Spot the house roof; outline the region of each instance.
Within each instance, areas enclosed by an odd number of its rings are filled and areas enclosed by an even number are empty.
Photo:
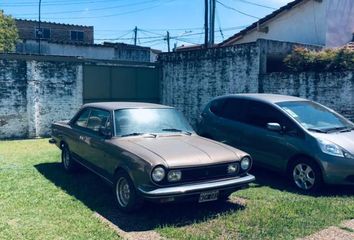
[[[93,28],[93,26],[79,25],[73,24],[57,23],[55,22],[41,21],[41,23],[48,24],[62,25],[65,26],[73,26],[87,28]],[[25,19],[16,18],[15,21],[30,22],[38,23],[38,21],[37,20],[33,20]]]
[[[283,13],[290,10],[299,4],[309,0],[295,0],[282,7],[268,15],[263,18],[260,19],[244,29],[227,39],[219,44],[219,46],[225,46],[231,44],[235,41],[241,38],[245,35],[250,31],[255,29],[262,24],[276,17],[282,13]]]

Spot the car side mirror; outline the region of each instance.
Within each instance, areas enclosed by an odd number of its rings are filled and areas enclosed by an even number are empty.
[[[107,127],[100,127],[99,130],[99,134],[104,137],[106,138],[110,138],[112,137],[111,132],[111,130],[106,128]]]
[[[278,123],[267,123],[267,129],[271,131],[280,132],[282,131],[282,128],[280,124]]]

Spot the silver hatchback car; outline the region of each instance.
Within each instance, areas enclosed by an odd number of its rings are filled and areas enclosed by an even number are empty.
[[[202,113],[197,125],[198,133],[203,136],[231,145],[251,154],[255,165],[261,166],[287,174],[295,185],[305,191],[313,191],[317,189],[324,183],[354,185],[354,124],[339,114],[328,108],[315,102],[300,98],[289,96],[269,94],[236,94],[216,98],[209,102]]]

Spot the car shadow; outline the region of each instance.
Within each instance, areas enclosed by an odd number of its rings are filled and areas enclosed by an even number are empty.
[[[255,187],[260,187],[265,186],[282,191],[285,191],[298,194],[308,195],[316,197],[324,197],[347,196],[354,196],[354,186],[332,185],[324,185],[321,190],[315,193],[305,193],[297,189],[286,176],[279,173],[264,168],[258,167],[253,167],[251,174],[256,175]]]
[[[35,166],[39,173],[57,186],[83,203],[89,208],[113,224],[120,229],[126,232],[139,231],[145,231],[152,230],[158,227],[172,225],[178,227],[189,225],[193,223],[203,222],[207,219],[212,219],[223,213],[233,212],[243,210],[245,206],[230,201],[205,203],[201,204],[193,203],[183,203],[165,204],[145,203],[142,209],[134,213],[127,214],[120,211],[116,207],[111,187],[98,177],[87,170],[82,169],[78,172],[73,174],[69,174],[64,171],[60,163],[43,163]]]

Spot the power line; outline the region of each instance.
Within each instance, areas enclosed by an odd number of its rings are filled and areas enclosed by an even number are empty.
[[[86,4],[99,3],[116,2],[119,0],[96,0],[82,1],[78,1],[78,2],[67,0],[69,1],[56,1],[55,3],[51,2],[45,2],[44,1],[43,6],[53,6],[72,5]],[[1,6],[6,7],[26,7],[37,6],[38,4],[38,2],[22,2],[20,3],[9,3],[1,4]]]
[[[252,2],[245,0],[233,0],[236,1],[252,5],[261,7],[273,10],[276,10],[277,8],[272,7],[265,5]]]
[[[251,17],[256,19],[260,19],[260,18],[247,13],[241,11],[225,4],[221,2],[218,0],[215,1],[221,5],[226,8],[234,11],[246,16]]]
[[[150,1],[146,1],[140,2],[127,4],[117,5],[109,7],[97,8],[89,9],[90,12],[96,11],[100,11],[113,9],[120,8],[129,7],[139,5],[143,5],[147,3],[156,2],[156,0],[148,0]],[[44,16],[45,15],[53,15],[69,13],[81,13],[85,11],[86,10],[71,10],[73,11],[68,11],[50,12],[45,12]],[[37,14],[33,13],[24,13],[26,14],[21,14],[21,16],[34,16]]]

